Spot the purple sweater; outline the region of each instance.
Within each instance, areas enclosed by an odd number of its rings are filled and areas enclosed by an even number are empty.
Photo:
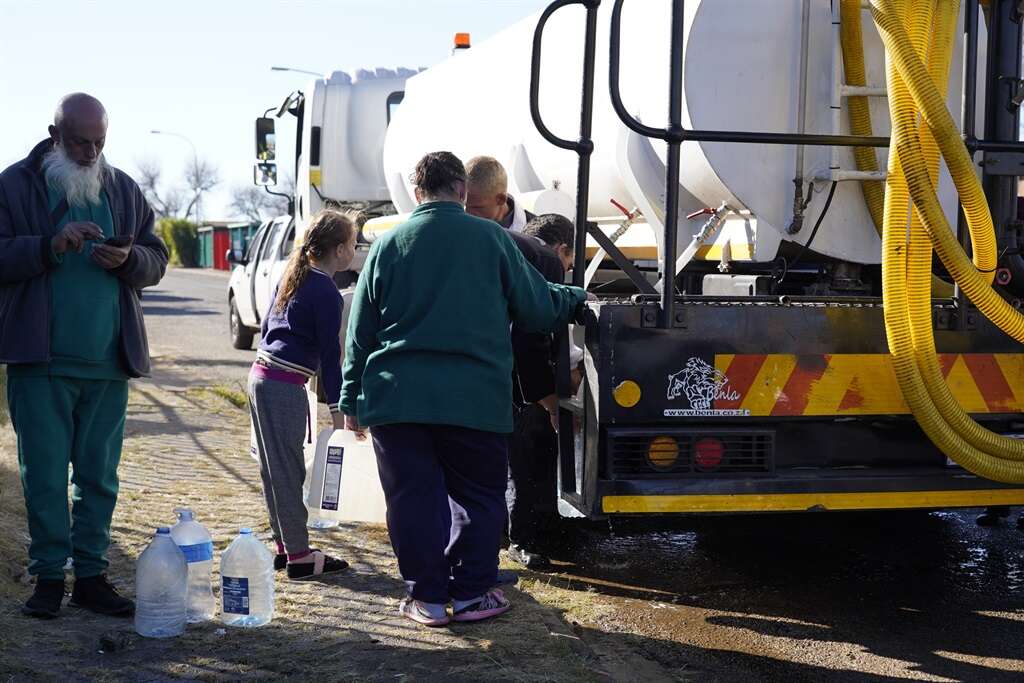
[[[261,337],[257,353],[258,357],[275,367],[312,377],[320,369],[325,394],[331,411],[337,413],[341,384],[341,354],[340,335],[343,305],[343,300],[332,278],[314,267],[301,284],[284,310],[279,312],[274,305],[261,324]]]

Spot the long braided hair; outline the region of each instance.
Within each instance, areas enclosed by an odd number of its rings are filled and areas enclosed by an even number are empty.
[[[275,311],[280,312],[284,311],[312,268],[311,259],[322,259],[340,245],[348,243],[356,232],[354,222],[349,215],[332,209],[325,209],[314,215],[301,245],[296,245],[290,257],[282,278],[275,301]]]

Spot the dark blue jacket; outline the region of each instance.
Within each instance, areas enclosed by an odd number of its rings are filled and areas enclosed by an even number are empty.
[[[48,203],[42,159],[54,144],[48,139],[36,145],[27,158],[9,167],[0,174],[0,363],[12,364],[50,362],[50,292],[49,273],[55,266],[49,245],[55,230]],[[115,234],[133,236],[133,245],[127,261],[112,272],[120,279],[120,356],[125,371],[130,377],[148,376],[150,369],[149,351],[140,298],[141,288],[158,284],[165,271],[169,255],[165,245],[154,233],[154,215],[136,183],[126,173],[114,168],[104,176],[103,185],[110,203]]]
[[[340,336],[343,307],[343,300],[333,279],[325,273],[313,267],[299,286],[283,311],[277,310],[275,293],[275,301],[262,323],[257,355],[272,365],[310,377],[320,371],[325,395],[331,411],[337,413],[341,387],[341,349]]]

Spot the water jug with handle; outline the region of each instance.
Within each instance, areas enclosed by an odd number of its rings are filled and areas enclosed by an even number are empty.
[[[187,618],[188,568],[185,556],[171,537],[169,527],[160,527],[152,541],[138,559],[136,567],[136,605],[134,624],[136,632],[145,637],[160,638],[177,636],[183,633]]]
[[[270,622],[274,612],[274,579],[273,556],[266,546],[254,536],[250,528],[243,528],[221,556],[221,619],[226,625],[241,627],[258,627]]]

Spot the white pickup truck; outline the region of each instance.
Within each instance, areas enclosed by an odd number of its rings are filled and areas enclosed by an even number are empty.
[[[251,349],[254,337],[258,334],[261,322],[271,306],[275,289],[282,275],[295,240],[295,227],[293,217],[285,215],[264,222],[250,241],[244,253],[233,251],[228,255],[233,268],[227,291],[229,312],[231,342],[235,349]]]

